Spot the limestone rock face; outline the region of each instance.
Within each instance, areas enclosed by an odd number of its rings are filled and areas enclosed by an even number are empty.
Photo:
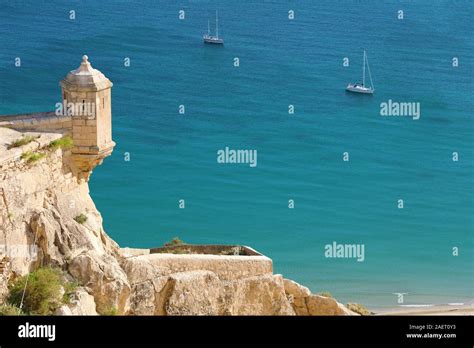
[[[155,311],[155,307],[159,307],[162,308],[162,306],[157,306],[155,303],[155,298],[156,290],[151,280],[142,282],[132,285],[131,289],[130,304],[130,315],[154,315],[158,308]]]
[[[164,312],[168,315],[221,315],[224,305],[224,293],[222,284],[214,273],[207,271],[191,271],[187,272],[176,273],[170,276],[164,290],[163,296],[165,297],[162,302],[164,303]]]
[[[139,257],[133,257],[126,260],[121,264],[126,273],[131,284],[136,284],[157,278],[161,275],[166,275],[170,273],[163,270],[158,266],[153,265],[147,258]]]
[[[130,288],[127,277],[120,265],[119,247],[103,230],[101,216],[90,196],[87,182],[76,178],[69,167],[70,157],[67,152],[59,149],[54,151],[48,151],[46,155],[36,163],[28,164],[20,160],[0,170],[0,239],[7,249],[22,247],[26,249],[11,259],[9,270],[12,275],[18,276],[26,274],[29,270],[41,266],[54,266],[67,271],[82,284],[89,287],[97,305],[97,311],[106,311],[115,308],[118,313],[127,313],[129,306]],[[87,217],[86,222],[79,223],[74,219],[81,214]],[[86,296],[82,294],[79,303]],[[30,246],[37,246],[30,251]],[[83,312],[83,308],[76,311]]]
[[[93,296],[83,289],[77,289],[71,297],[69,307],[72,315],[97,315],[96,306],[95,301]]]
[[[358,314],[350,310],[343,305],[332,298],[318,295],[311,294],[309,289],[289,279],[284,279],[285,291],[296,314],[297,315],[307,315],[311,316],[324,315],[358,315]]]
[[[207,267],[213,258],[208,259],[202,256],[187,260],[187,264],[179,255],[166,259],[160,258],[160,262],[156,261],[155,255],[144,255],[138,252],[139,256],[126,259],[122,265],[127,274],[132,290],[130,311],[134,314],[149,315],[153,314],[158,315],[291,315],[295,314],[285,293],[282,276],[271,274],[271,267],[267,269],[267,259],[261,260],[261,265],[255,260],[251,260],[246,264],[234,262],[223,257],[216,259],[211,267]],[[235,269],[235,272],[227,272],[229,268]],[[185,271],[174,271],[181,268]]]
[[[165,315],[291,315],[295,315],[285,295],[281,277],[269,275],[258,276],[229,281],[221,281],[214,273],[207,271],[193,271],[179,273],[172,275],[165,287],[164,296],[170,296],[163,300],[165,307]]]
[[[65,304],[56,310],[55,315],[69,316],[70,315],[99,315],[96,311],[96,307],[94,297],[87,292],[84,288],[79,288],[71,295],[70,304]]]
[[[4,258],[0,258],[0,304],[3,304],[5,299],[8,294],[8,283],[10,274],[9,269],[10,264],[9,259],[8,257],[2,257]]]
[[[284,286],[286,293],[290,294],[291,295],[295,298],[303,298],[307,297],[311,295],[311,291],[306,287],[301,285],[294,281],[289,279],[283,279]]]
[[[317,316],[318,315],[347,315],[335,299],[318,295],[311,295],[306,298],[306,304],[309,315]]]
[[[79,280],[82,284],[91,288],[97,305],[98,312],[106,312],[114,309],[121,313],[126,313],[129,308],[129,303],[130,287],[128,283],[127,277],[115,258],[107,254],[99,255],[93,251],[87,251],[73,258],[69,264],[68,269],[72,276]]]
[[[226,287],[228,298],[228,304],[226,308],[226,314],[235,315],[296,315],[287,297],[286,298],[283,282],[283,278],[279,275],[263,275],[231,281]]]
[[[347,307],[342,304],[338,302],[338,306],[344,313],[343,315],[355,316],[359,316],[362,315],[349,309]]]
[[[62,305],[61,307],[56,310],[54,314],[60,316],[68,316],[73,315],[71,309],[66,305]]]
[[[213,272],[204,270],[190,271],[174,273],[168,276],[157,277],[154,281],[150,280],[132,284],[131,307],[130,314],[147,315],[291,315],[295,314],[285,294],[282,277],[277,275],[267,275],[231,280],[222,280]]]
[[[295,311],[296,315],[309,315],[306,304],[306,298],[310,296],[311,294],[310,290],[306,287],[299,284],[294,281],[288,279],[284,279],[284,288],[287,295],[292,306],[294,311]]]

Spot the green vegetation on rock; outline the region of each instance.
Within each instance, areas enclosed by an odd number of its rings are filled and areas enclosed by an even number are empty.
[[[23,146],[24,145],[28,144],[37,138],[39,137],[31,136],[23,136],[23,137],[14,141],[7,146],[7,149],[9,149]]]
[[[3,304],[5,305],[0,305],[0,316],[14,316],[23,315],[24,313],[16,306],[9,304]]]
[[[101,312],[100,314],[104,316],[114,316],[118,314],[118,312],[116,308],[117,307],[112,307],[108,309],[105,309],[107,310]]]
[[[28,163],[34,163],[39,160],[46,156],[45,155],[44,153],[28,151],[26,152],[25,152],[21,155],[21,159],[25,160]]]
[[[82,224],[84,224],[87,220],[87,216],[81,213],[81,214],[75,217],[74,219],[77,223]]]
[[[59,148],[65,150],[69,149],[73,147],[73,139],[69,136],[65,136],[63,137],[55,140],[50,143],[49,146],[50,149],[55,150]]]
[[[323,292],[318,292],[320,293],[316,294],[321,296],[333,298],[332,294],[330,292],[326,291],[321,291]]]
[[[54,314],[56,310],[64,304],[68,302],[68,298],[71,292],[75,289],[74,285],[69,285],[61,271],[53,268],[46,267],[37,269],[29,274],[17,279],[10,285],[9,290],[10,290],[7,301],[13,311],[14,307],[19,308],[23,297],[23,291],[25,291],[23,302],[23,310],[25,314],[32,315],[50,315]]]
[[[164,246],[174,246],[187,244],[185,242],[180,239],[178,238],[180,237],[175,237],[170,241],[165,243]]]

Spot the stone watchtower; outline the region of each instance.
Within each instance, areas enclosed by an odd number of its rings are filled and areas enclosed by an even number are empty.
[[[103,159],[111,154],[115,144],[112,140],[111,105],[111,92],[112,82],[107,78],[98,70],[94,69],[88,61],[88,57],[84,54],[81,65],[77,69],[70,72],[60,83],[62,90],[63,105],[67,105],[67,109],[72,119],[72,137],[74,145],[72,149],[72,158],[78,174],[78,178],[88,180],[91,170],[96,166],[102,163]]]

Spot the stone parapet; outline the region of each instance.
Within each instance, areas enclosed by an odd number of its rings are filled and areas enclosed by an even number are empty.
[[[58,116],[53,112],[40,112],[36,113],[13,115],[4,115],[0,116],[0,127],[3,127],[25,132],[25,131],[36,132],[51,132],[70,133],[72,128],[72,116]]]
[[[145,272],[137,271],[146,269],[152,272],[154,277],[166,276],[174,273],[201,270],[213,272],[222,280],[234,280],[238,279],[264,275],[271,275],[273,271],[272,263],[271,259],[263,255],[255,256],[229,255],[191,254],[148,254],[127,258],[125,268],[132,279],[131,282],[136,283],[149,279],[150,275]],[[136,268],[137,272],[132,271]]]

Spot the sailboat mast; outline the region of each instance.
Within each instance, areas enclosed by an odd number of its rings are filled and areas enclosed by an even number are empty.
[[[218,12],[216,9],[216,38],[218,38]]]
[[[363,66],[363,86],[365,86],[365,67],[366,55],[366,51],[364,50]]]
[[[368,71],[370,80],[370,84],[372,89],[375,89],[372,79],[371,75],[370,68],[368,60],[368,58],[366,55],[367,67]]]
[[[208,19],[208,36],[210,36],[210,22]]]

